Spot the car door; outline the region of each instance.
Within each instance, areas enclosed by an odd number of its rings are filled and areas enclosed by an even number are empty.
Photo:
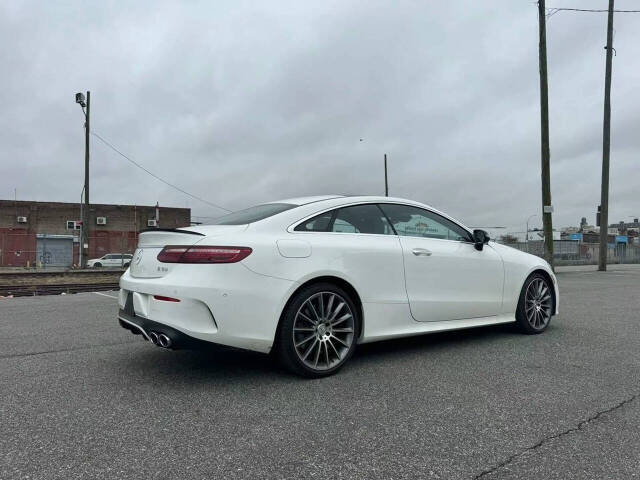
[[[413,206],[397,204],[380,204],[399,236],[404,258],[405,284],[411,312],[414,319],[421,322],[454,320],[492,316],[500,314],[502,304],[504,273],[502,259],[490,245],[485,245],[481,251],[476,249],[470,233],[458,224],[432,211]]]
[[[117,262],[114,254],[108,254],[110,255],[106,255],[105,266],[113,267],[116,266]]]
[[[301,223],[293,229],[296,234],[311,246],[311,260],[317,262],[317,266],[326,272],[339,272],[349,280],[357,290],[362,302],[370,304],[370,308],[382,308],[381,305],[406,303],[406,293],[404,287],[404,274],[402,252],[399,241],[386,217],[376,204],[360,204],[345,206],[323,213]]]

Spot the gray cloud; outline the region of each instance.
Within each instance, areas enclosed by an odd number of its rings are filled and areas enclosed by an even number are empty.
[[[391,193],[430,203],[472,225],[522,226],[527,216],[540,211],[539,117],[536,7],[529,1],[382,2],[346,1],[326,2],[137,2],[133,4],[70,2],[8,2],[0,7],[1,60],[3,68],[0,92],[4,114],[0,120],[0,197],[11,198],[16,187],[20,199],[78,201],[83,179],[83,137],[81,112],[72,99],[75,91],[92,90],[92,128],[150,170],[199,196],[232,209],[284,197],[324,193],[379,193],[383,192],[382,154],[389,153]],[[557,13],[548,22],[551,119],[552,189],[556,225],[576,224],[583,215],[592,221],[599,202],[606,15]],[[614,61],[611,192],[611,221],[640,215],[638,188],[639,67],[634,61],[640,54],[640,15],[617,15],[615,44],[618,54]],[[93,138],[92,143],[92,201],[191,206],[195,215],[214,217],[222,213],[154,181]],[[556,6],[601,6],[601,2],[566,0]],[[618,8],[632,8],[635,2],[618,0]]]

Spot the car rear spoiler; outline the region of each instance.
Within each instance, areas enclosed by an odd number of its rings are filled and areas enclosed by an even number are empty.
[[[149,232],[170,232],[188,234],[201,236],[205,236],[205,234],[193,231],[173,228],[149,228],[151,229],[146,229],[139,232],[141,234]]]

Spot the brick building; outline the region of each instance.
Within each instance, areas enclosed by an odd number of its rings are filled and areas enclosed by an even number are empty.
[[[80,203],[43,202],[0,200],[0,266],[71,266],[79,263],[78,252],[81,223]],[[149,228],[176,228],[190,225],[191,209],[148,206],[124,205],[91,204],[89,219],[89,258],[98,258],[107,253],[134,253],[139,232]]]

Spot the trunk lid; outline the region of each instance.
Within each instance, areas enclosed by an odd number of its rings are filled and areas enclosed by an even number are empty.
[[[156,229],[143,232],[139,235],[138,245],[130,264],[130,275],[135,278],[159,278],[165,276],[178,264],[164,263],[158,261],[157,256],[166,245],[194,245],[206,238],[213,238],[231,233],[237,233],[246,229],[248,225],[238,226],[207,226],[191,227],[183,229]]]

